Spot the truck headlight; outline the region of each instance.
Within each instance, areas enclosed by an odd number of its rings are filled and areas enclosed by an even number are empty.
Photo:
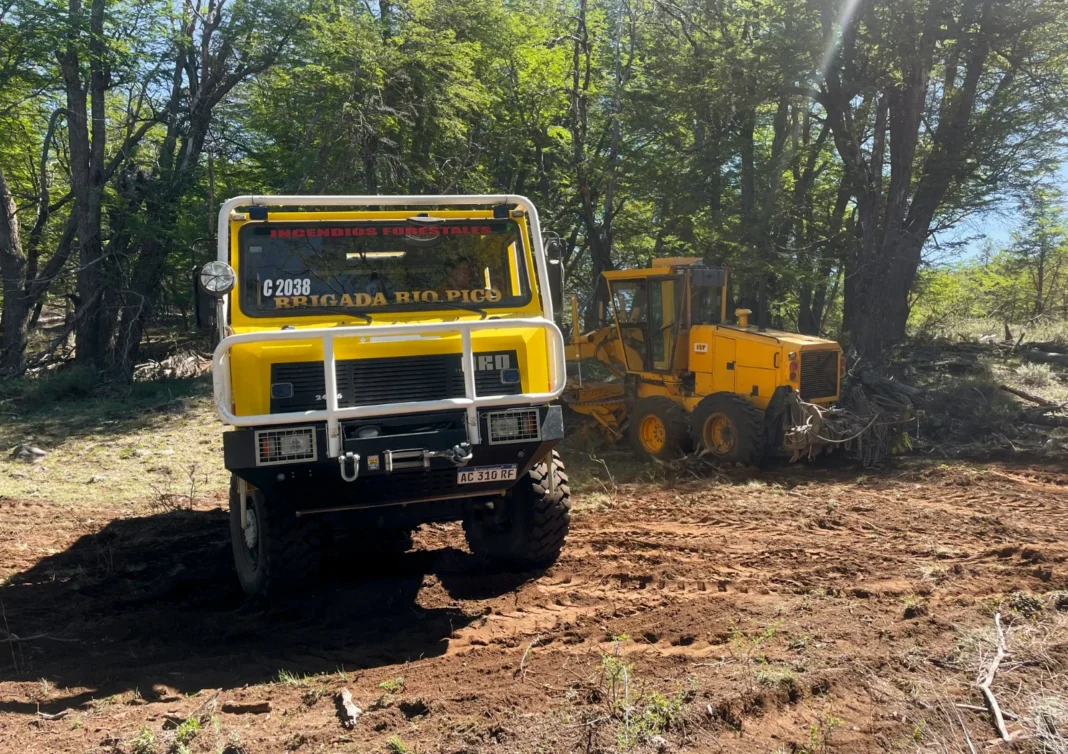
[[[495,434],[504,437],[513,437],[519,434],[519,418],[515,415],[502,415],[495,418],[494,426]]]
[[[201,288],[210,295],[217,297],[222,297],[231,291],[236,284],[236,274],[232,267],[223,261],[213,261],[204,265],[201,270],[199,279]]]
[[[301,427],[292,429],[279,429],[257,430],[254,437],[257,449],[257,466],[303,462],[313,462],[318,458],[314,427]]]
[[[311,434],[295,434],[281,437],[280,440],[280,447],[281,455],[286,456],[303,456],[311,453],[312,439]]]
[[[488,413],[487,418],[487,424],[490,444],[533,441],[540,440],[539,414],[537,409],[520,409]]]

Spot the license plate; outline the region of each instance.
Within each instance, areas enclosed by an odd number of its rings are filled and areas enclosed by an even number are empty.
[[[514,463],[510,465],[482,466],[467,468],[458,470],[457,484],[485,483],[489,482],[512,481],[516,480],[517,467]]]

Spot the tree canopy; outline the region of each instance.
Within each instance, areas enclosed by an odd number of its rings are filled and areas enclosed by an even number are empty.
[[[587,324],[599,315],[601,270],[644,264],[654,256],[697,256],[735,269],[734,298],[766,312],[771,324],[842,336],[866,359],[879,363],[902,338],[918,292],[933,280],[922,265],[931,240],[973,215],[1022,201],[1031,225],[1047,228],[1046,237],[1019,238],[1001,258],[1008,268],[1041,276],[1028,305],[1039,314],[1055,304],[1062,282],[1054,205],[1035,188],[1065,156],[1068,115],[1068,4],[1047,0],[380,0],[0,0],[0,270],[3,301],[0,371],[13,375],[72,350],[78,360],[128,379],[148,325],[191,312],[190,268],[212,256],[215,211],[222,199],[237,193],[515,193],[529,195],[541,209],[544,227],[559,237],[571,288],[582,296]],[[50,343],[30,349],[31,335],[47,305],[66,308],[65,326]]]

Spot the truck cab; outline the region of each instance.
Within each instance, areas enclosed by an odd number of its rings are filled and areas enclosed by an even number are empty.
[[[244,590],[261,595],[298,583],[317,569],[326,543],[355,535],[364,545],[404,536],[423,522],[462,520],[472,552],[501,566],[527,568],[551,563],[558,555],[568,528],[568,491],[562,463],[553,448],[563,436],[562,410],[555,402],[565,386],[563,338],[553,319],[552,277],[533,203],[519,196],[338,197],[245,197],[228,200],[220,211],[218,259],[200,273],[200,289],[215,297],[220,340],[214,356],[214,391],[218,416],[233,428],[224,433],[224,462],[232,474],[231,526],[235,563]]]

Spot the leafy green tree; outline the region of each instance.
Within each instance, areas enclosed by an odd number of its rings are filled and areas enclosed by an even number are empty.
[[[1009,249],[1013,265],[1023,273],[1029,284],[1031,299],[1031,314],[1036,317],[1045,314],[1056,300],[1063,297],[1065,288],[1065,278],[1068,273],[1068,227],[1065,222],[1061,192],[1038,186],[1027,199],[1021,228],[1013,234],[1013,242]]]
[[[828,52],[817,98],[824,109],[856,203],[860,245],[846,267],[845,321],[852,343],[863,357],[877,364],[888,357],[888,347],[904,338],[910,298],[925,244],[935,231],[952,225],[960,216],[985,208],[991,200],[1014,190],[1026,177],[1045,166],[1062,145],[1068,89],[1068,7],[1062,3],[1007,0],[898,0],[888,2],[826,0],[821,7],[824,44]]]

